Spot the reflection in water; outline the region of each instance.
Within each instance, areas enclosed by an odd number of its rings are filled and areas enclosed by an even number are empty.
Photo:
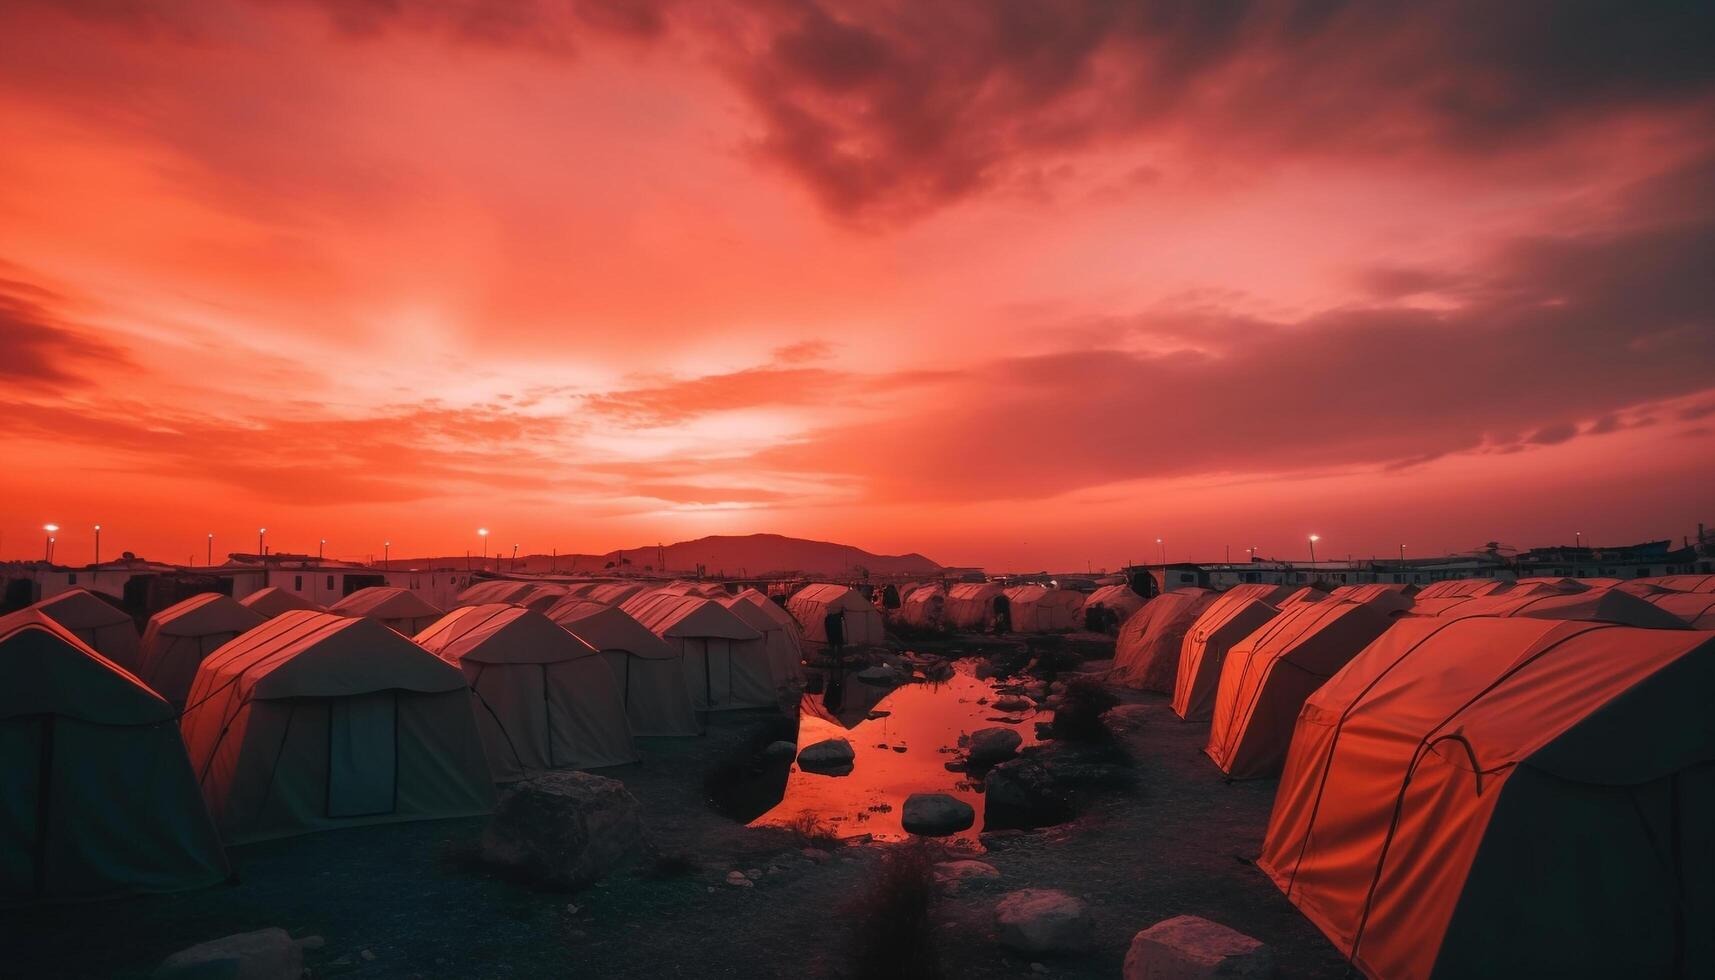
[[[791,825],[809,812],[843,838],[869,834],[880,840],[903,840],[909,837],[901,827],[901,809],[906,796],[921,792],[948,793],[975,807],[978,817],[972,828],[956,836],[973,840],[982,829],[983,795],[964,773],[947,770],[946,764],[962,757],[957,751],[959,736],[989,727],[1010,726],[1019,732],[1025,745],[1036,744],[1034,722],[1051,718],[1051,712],[1021,712],[1004,719],[991,705],[997,696],[993,683],[974,677],[971,663],[960,662],[949,680],[891,688],[870,684],[848,673],[843,677],[830,676],[824,693],[803,696],[798,741],[800,748],[828,738],[847,738],[857,756],[851,774],[835,777],[803,772],[793,765],[782,801],[751,825]]]

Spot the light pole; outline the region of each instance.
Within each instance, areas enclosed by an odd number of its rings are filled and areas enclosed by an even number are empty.
[[[1310,554],[1311,574],[1315,574],[1316,561],[1314,547],[1315,543],[1320,539],[1318,534],[1313,533],[1308,536]]]
[[[1575,548],[1581,548],[1581,531],[1575,531]]]
[[[1157,539],[1160,561],[1164,567],[1166,563],[1164,540],[1160,536]]]
[[[206,548],[207,552],[206,557],[206,562],[208,566],[212,567],[212,548],[214,537],[213,532],[208,532]]]
[[[320,562],[324,558],[326,539],[324,538],[319,540],[318,549],[318,561]]]
[[[516,574],[516,568],[517,556],[519,545],[515,543],[512,550],[511,565],[512,571]]]
[[[384,541],[384,571],[389,571],[390,549],[390,541]]]
[[[46,533],[46,539],[44,551],[44,563],[51,563],[52,559],[53,544],[55,540],[54,535],[59,529],[58,525],[50,523],[44,525],[43,528]]]
[[[258,535],[258,551],[259,557],[265,557],[266,552],[265,543],[265,539],[266,527],[259,528]]]
[[[92,578],[98,578],[100,561],[100,542],[101,524],[94,525],[95,547],[95,558],[92,575]]]
[[[478,532],[482,542],[482,554],[481,552],[482,563],[486,564],[486,540],[489,533],[488,529],[479,527]]]

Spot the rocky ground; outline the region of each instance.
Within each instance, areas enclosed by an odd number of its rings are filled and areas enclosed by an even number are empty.
[[[240,883],[190,894],[9,911],[0,920],[8,976],[143,977],[175,950],[221,936],[278,925],[296,937],[321,937],[304,951],[312,977],[515,977],[574,973],[596,977],[855,977],[856,899],[876,873],[885,847],[855,844],[825,850],[789,831],[747,828],[727,814],[784,774],[761,751],[791,727],[769,711],[716,715],[703,738],[644,741],[645,762],[602,772],[623,782],[642,805],[652,852],[633,866],[579,891],[544,888],[486,869],[474,859],[484,820],[441,821],[324,833],[235,849]],[[1223,923],[1271,946],[1282,977],[1342,977],[1346,964],[1249,861],[1258,852],[1274,791],[1273,781],[1226,784],[1200,751],[1208,726],[1179,722],[1159,696],[1122,693],[1128,725],[1112,747],[1048,760],[1049,767],[1091,777],[1076,788],[1078,814],[1060,826],[985,835],[986,852],[944,855],[979,860],[1000,874],[976,873],[952,890],[938,889],[930,909],[934,950],[947,977],[1116,977],[1136,931],[1187,913]],[[1025,888],[1063,890],[1087,902],[1095,926],[1091,950],[1073,955],[1020,954],[998,944],[994,908],[1005,893]],[[982,651],[1024,664],[1041,652],[990,639],[939,642],[941,653]],[[1102,654],[1100,639],[1076,637],[1047,645],[1076,659]],[[750,788],[716,808],[708,793],[737,781]]]

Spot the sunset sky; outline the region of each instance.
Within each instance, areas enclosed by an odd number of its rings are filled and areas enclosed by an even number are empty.
[[[44,521],[63,524],[58,560],[89,561],[96,522],[104,549],[182,562],[216,532],[218,551],[251,549],[262,524],[274,548],[346,556],[462,553],[481,525],[527,552],[601,551],[715,533],[779,532],[1001,569],[1099,566],[1168,557],[1301,556],[1311,530],[1324,557],[1465,550],[1495,538],[1518,546],[1681,537],[1715,508],[1715,3],[1052,2],[1029,0],[479,3],[474,0],[10,1],[0,9],[0,558],[40,557]]]

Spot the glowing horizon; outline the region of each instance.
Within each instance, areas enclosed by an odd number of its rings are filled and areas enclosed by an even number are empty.
[[[1686,25],[1665,14],[1644,25],[1524,4],[1483,14],[1484,45],[1470,40],[1479,7],[1428,4],[1404,14],[1261,3],[1231,19],[1144,16],[1076,2],[1036,15],[1007,5],[705,4],[603,0],[568,6],[317,2],[59,5],[29,0],[0,10],[0,344],[8,466],[0,481],[0,559],[41,557],[43,525],[58,524],[55,560],[74,564],[127,551],[164,561],[249,549],[263,526],[271,549],[346,558],[478,552],[484,526],[500,551],[598,553],[714,534],[771,532],[1002,570],[1113,567],[1132,559],[1266,555],[1329,558],[1441,554],[1503,543],[1676,541],[1708,517],[1714,431],[1715,92]]]

